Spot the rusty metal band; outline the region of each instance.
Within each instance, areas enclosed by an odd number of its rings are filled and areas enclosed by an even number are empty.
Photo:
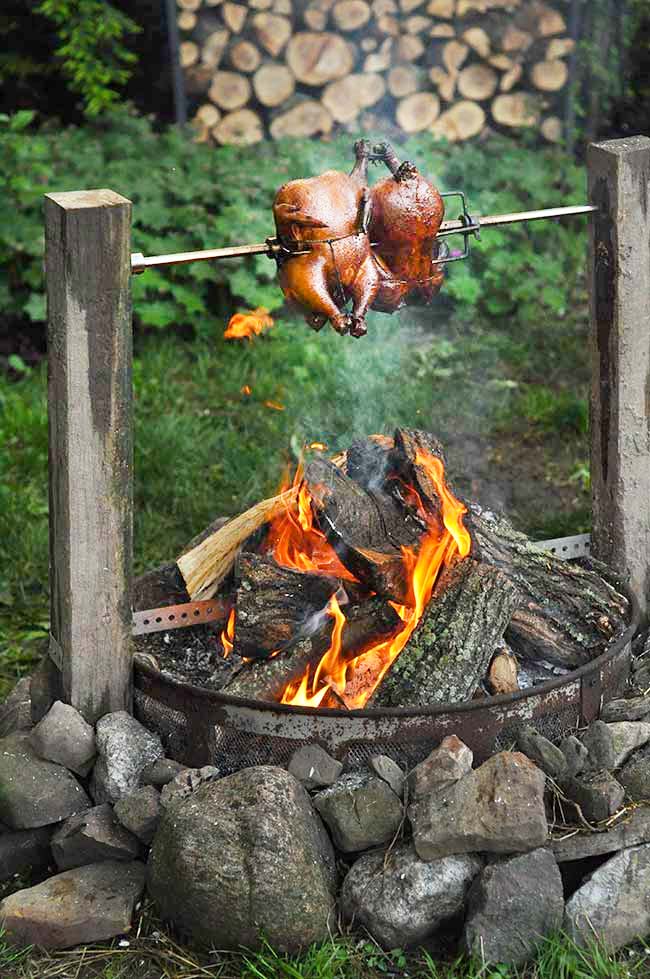
[[[209,600],[203,600],[146,610],[140,610],[132,612],[132,635],[136,636],[156,632],[188,627],[215,621],[224,621],[228,614],[231,603],[219,598]]]

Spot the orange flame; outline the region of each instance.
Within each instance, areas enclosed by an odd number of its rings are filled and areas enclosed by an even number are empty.
[[[412,607],[390,602],[402,621],[402,626],[394,636],[378,641],[370,640],[368,646],[355,657],[346,661],[341,654],[341,637],[346,619],[334,596],[330,601],[327,612],[335,619],[329,647],[311,676],[309,667],[301,678],[288,684],[281,699],[282,703],[318,707],[330,690],[349,708],[359,708],[365,705],[391,665],[403,649],[420,621],[429,602],[441,569],[458,558],[466,557],[470,552],[471,538],[463,523],[464,505],[455,498],[445,483],[443,462],[435,457],[418,451],[416,462],[427,471],[441,502],[442,524],[425,511],[416,491],[411,487],[409,495],[420,503],[418,508],[429,526],[417,554],[408,548],[403,548],[404,563],[411,589]],[[292,540],[295,553],[291,555],[296,561],[300,553],[299,542]],[[299,495],[310,496],[302,483]]]
[[[220,637],[223,651],[223,658],[228,658],[232,652],[235,628],[235,624],[236,614],[234,606],[230,612],[228,620],[225,628],[222,632]]]
[[[246,384],[247,385],[243,385],[239,392],[245,396],[250,396],[252,392],[252,390],[250,386]]]
[[[268,400],[263,403],[267,408],[278,411],[285,411],[285,406],[277,402],[272,401]]]
[[[253,336],[259,335],[274,325],[274,321],[265,307],[259,307],[254,310],[246,313],[238,313],[232,316],[224,333],[224,338],[229,339],[247,339],[251,340]]]
[[[328,447],[324,442],[314,441],[308,445],[308,449],[319,451],[326,451]]]

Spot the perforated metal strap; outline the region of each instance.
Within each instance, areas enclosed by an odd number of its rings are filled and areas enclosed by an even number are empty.
[[[227,616],[229,609],[229,604],[222,599],[210,599],[146,610],[134,611],[132,615],[132,635],[141,635],[153,632],[170,630],[215,621],[223,621]]]
[[[579,557],[590,556],[591,552],[591,534],[581,534],[572,536],[532,542],[537,549],[550,551],[556,557],[563,560],[571,560]]]

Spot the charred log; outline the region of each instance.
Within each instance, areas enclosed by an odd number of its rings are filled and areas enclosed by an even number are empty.
[[[563,667],[573,668],[584,664],[602,651],[608,640],[624,631],[628,610],[628,600],[597,573],[574,563],[557,559],[549,552],[538,550],[525,535],[515,530],[505,517],[486,511],[473,503],[465,521],[473,540],[473,556],[499,569],[521,592],[524,600],[514,613],[506,635],[507,641],[521,658],[532,660],[543,659]]]
[[[303,639],[273,658],[262,661],[258,660],[244,664],[236,676],[223,688],[226,693],[239,697],[278,702],[287,684],[303,676],[308,667],[315,668],[329,646],[333,627],[331,618],[324,615],[322,621],[312,636]],[[341,638],[341,655],[352,658],[367,644],[369,635],[383,640],[395,633],[401,624],[398,616],[392,607],[379,598],[374,597],[358,605],[345,607],[346,621]]]
[[[470,699],[484,677],[497,643],[501,639],[515,609],[522,599],[517,588],[500,570],[467,558],[442,572],[427,609],[419,625],[383,680],[370,702],[372,706],[413,706],[462,701]]]
[[[234,653],[244,658],[266,658],[290,642],[310,632],[310,621],[316,615],[321,615],[341,583],[337,578],[291,570],[281,567],[270,558],[251,553],[242,553],[236,563],[236,573],[239,581],[236,593],[236,620],[233,647]]]

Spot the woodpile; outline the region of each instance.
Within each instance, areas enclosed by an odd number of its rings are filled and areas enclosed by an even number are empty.
[[[221,640],[228,665],[221,688],[237,697],[329,707],[425,706],[517,691],[537,672],[567,673],[597,657],[626,628],[629,606],[601,565],[565,562],[538,548],[503,517],[457,500],[445,478],[442,446],[431,434],[417,430],[397,429],[392,437],[377,435],[355,441],[347,451],[329,460],[318,454],[304,467],[299,484],[215,529],[211,527],[176,562],[190,598],[218,596],[230,619]],[[221,648],[216,643],[213,657],[219,661]]]
[[[428,131],[452,141],[464,141],[491,129],[512,132],[524,127],[537,127],[543,139],[556,143],[561,137],[562,102],[569,75],[567,61],[574,46],[558,1],[548,3],[537,0],[250,0],[177,0],[181,41],[179,55],[193,107],[192,120],[197,140],[205,142],[251,144],[266,138],[321,136],[339,127],[370,132],[400,130],[407,134]]]

